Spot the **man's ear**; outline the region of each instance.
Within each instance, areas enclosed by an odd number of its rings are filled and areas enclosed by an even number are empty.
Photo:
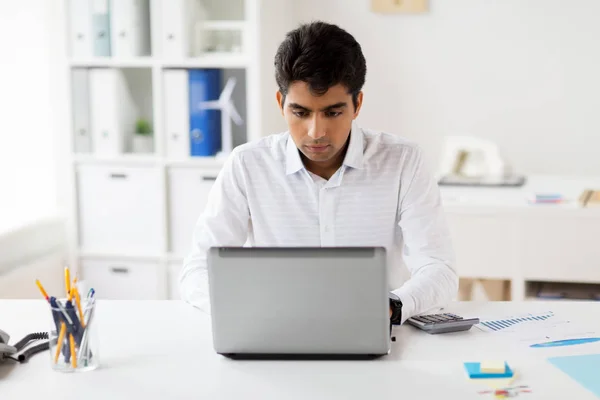
[[[355,110],[354,111],[354,115],[353,117],[355,120],[358,116],[362,105],[363,99],[363,93],[361,90],[357,95],[356,104]]]
[[[276,95],[276,99],[280,110],[282,115],[284,114],[283,109],[284,111],[284,104],[285,98],[282,93],[278,90],[277,89]]]

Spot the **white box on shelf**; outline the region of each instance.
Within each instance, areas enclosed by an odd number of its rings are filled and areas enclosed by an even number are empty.
[[[153,167],[125,167],[89,164],[91,165],[79,165],[77,171],[77,185],[79,213],[80,244],[85,250],[99,253],[148,254],[160,254],[165,250],[164,241],[165,228],[162,215],[164,208],[164,202],[161,194],[161,169]]]
[[[168,69],[163,71],[164,93],[164,121],[166,140],[166,149],[167,157],[171,159],[185,159],[190,157],[190,151],[189,104],[188,75],[187,70],[181,69]]]
[[[169,168],[168,179],[170,247],[171,253],[175,255],[184,257],[189,252],[194,228],[197,221],[204,209],[208,200],[209,193],[219,172],[218,170],[203,170],[191,168]]]
[[[98,259],[82,259],[81,266],[82,284],[87,288],[94,288],[97,298],[101,299],[122,300],[157,300],[165,297],[161,288],[162,277],[160,266],[157,262],[124,260]]]
[[[150,55],[150,19],[149,0],[119,0],[111,2],[111,48],[113,57],[132,57]]]
[[[84,58],[91,57],[93,53],[93,40],[92,17],[92,0],[68,0],[69,41],[69,49],[71,57],[80,57]]]
[[[132,103],[130,95],[127,91],[123,72],[117,69],[98,68],[90,70],[90,108],[93,146],[95,154],[101,156],[116,156],[125,152],[125,132],[128,126],[133,126],[135,113],[132,109]]]
[[[72,133],[73,141],[73,148],[76,153],[90,153],[92,150],[92,145],[90,125],[90,113],[89,102],[90,98],[89,91],[89,73],[87,69],[81,68],[77,68],[72,70],[71,80],[72,79],[71,91],[72,95],[73,121]]]

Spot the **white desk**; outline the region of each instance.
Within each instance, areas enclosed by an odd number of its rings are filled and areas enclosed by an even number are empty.
[[[529,385],[533,393],[521,395],[523,399],[596,399],[591,394],[546,361],[549,356],[582,353],[600,353],[600,344],[594,343],[576,346],[535,349],[499,340],[491,334],[473,331],[432,336],[408,326],[395,328],[396,341],[390,355],[373,361],[235,361],[217,355],[213,352],[209,317],[184,303],[173,301],[120,302],[99,301],[96,321],[99,325],[101,368],[95,371],[78,374],[68,374],[51,371],[48,353],[36,354],[27,365],[0,365],[0,396],[2,400],[23,399],[65,400],[72,393],[73,398],[98,399],[182,399],[186,398],[211,399],[399,399],[404,398],[443,399],[486,399],[494,396],[477,394],[485,385],[467,381],[462,362],[486,359],[506,359],[520,377],[513,384]],[[466,316],[504,313],[541,312],[549,309],[595,324],[594,328],[600,332],[600,304],[564,302],[556,303],[456,303],[447,309]],[[11,335],[11,343],[29,332],[43,330],[49,317],[46,303],[40,300],[0,300],[1,327]]]
[[[600,283],[600,247],[597,242],[600,235],[600,208],[581,208],[576,201],[585,188],[600,189],[600,177],[574,177],[530,176],[524,187],[512,188],[456,187],[442,186],[441,191],[456,254],[458,274],[462,277],[507,280],[512,284],[512,300],[522,300],[528,297],[527,283],[534,281],[561,282]],[[534,193],[560,193],[569,201],[562,204],[528,204],[528,197]]]

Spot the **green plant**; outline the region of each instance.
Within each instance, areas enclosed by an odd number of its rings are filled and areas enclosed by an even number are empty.
[[[136,121],[135,133],[139,135],[141,135],[148,136],[152,134],[152,129],[150,124],[147,120],[143,119],[140,119]]]

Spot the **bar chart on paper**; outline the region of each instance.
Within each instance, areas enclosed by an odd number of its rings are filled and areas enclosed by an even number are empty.
[[[518,316],[514,316],[490,320],[482,320],[476,327],[483,331],[487,332],[508,331],[512,331],[525,325],[541,325],[554,317],[554,313],[550,311],[550,312],[535,314],[527,314]]]

